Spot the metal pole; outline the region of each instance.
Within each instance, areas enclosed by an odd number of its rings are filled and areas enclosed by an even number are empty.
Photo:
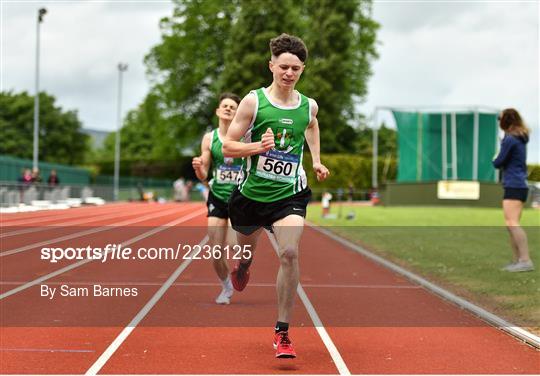
[[[443,180],[447,180],[447,122],[446,124],[447,117],[446,113],[442,113],[442,130],[441,135],[442,135],[441,139],[442,163],[442,178]]]
[[[33,149],[33,169],[38,169],[39,151],[39,71],[40,49],[40,25],[43,20],[43,18],[47,11],[45,8],[40,8],[38,11],[38,16],[36,26],[36,53],[35,76],[35,87],[34,110]]]
[[[119,63],[118,66],[119,77],[118,84],[117,114],[117,130],[115,140],[115,150],[114,173],[114,200],[117,201],[118,200],[119,186],[119,178],[120,156],[120,135],[122,124],[121,108],[122,96],[122,74],[127,70],[128,66],[127,64]]]
[[[473,136],[473,140],[472,171],[472,180],[478,180],[478,163],[479,141],[479,113],[476,109],[474,113]]]
[[[456,114],[454,111],[451,115],[451,142],[452,164],[452,177],[453,181],[458,179],[458,174],[457,167],[458,169],[457,156],[457,123]]]
[[[422,161],[423,155],[423,114],[419,111],[417,114],[417,159],[416,157],[417,166],[416,181],[421,181],[423,174],[423,159]]]
[[[378,188],[378,178],[377,174],[378,164],[378,126],[377,122],[378,114],[378,108],[376,108],[373,117],[373,126],[372,130],[373,134],[372,160],[372,188]]]

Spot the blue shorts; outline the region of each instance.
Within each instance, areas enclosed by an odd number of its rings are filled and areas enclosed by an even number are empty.
[[[503,199],[508,200],[518,200],[524,202],[528,201],[527,200],[528,194],[528,188],[504,188],[504,195]]]

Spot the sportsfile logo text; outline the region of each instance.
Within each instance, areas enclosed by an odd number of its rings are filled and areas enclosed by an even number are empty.
[[[238,245],[227,246],[216,245],[212,246],[208,245],[192,245],[179,243],[176,248],[168,247],[131,248],[122,246],[122,244],[108,244],[104,247],[93,247],[89,245],[85,247],[69,247],[65,248],[55,247],[45,247],[41,248],[41,259],[53,263],[64,260],[85,260],[85,259],[106,261],[111,260],[174,260],[183,259],[200,260],[219,259],[223,258],[235,260],[250,259],[252,255],[251,249],[251,245],[246,245],[242,246]]]

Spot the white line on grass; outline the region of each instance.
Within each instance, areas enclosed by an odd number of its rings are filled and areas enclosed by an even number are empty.
[[[193,259],[188,258],[176,269],[161,287],[138,313],[109,346],[89,369],[86,373],[86,375],[96,375],[116,351],[136,327],[161,298],[172,284],[189,265]],[[205,245],[208,240],[208,236],[205,236],[198,245],[202,247]]]
[[[368,258],[369,259],[395,272],[420,285],[430,291],[468,311],[494,326],[537,348],[540,348],[540,337],[499,317],[484,309],[438,286],[415,274],[397,265],[362,248],[362,247],[336,235],[328,230],[319,227],[310,223],[310,227]]]
[[[60,269],[24,284],[14,289],[8,291],[0,295],[0,300],[1,300],[49,279],[86,264],[97,260],[94,259],[85,259]],[[160,226],[121,243],[122,246],[127,246],[169,228],[170,226],[174,226],[181,223],[196,217],[206,212],[206,208],[200,210]]]
[[[93,234],[104,231],[113,229],[113,227],[117,227],[129,225],[151,219],[171,214],[179,209],[174,207],[173,209],[163,212],[159,212],[140,217],[103,226],[84,231],[77,232],[64,236],[48,240],[27,245],[23,247],[17,248],[0,253],[0,257],[4,257],[40,247],[46,245],[81,237],[87,235]]]
[[[351,375],[349,370],[337,348],[330,337],[316,311],[306,294],[301,284],[299,283],[297,288],[297,292],[305,307],[317,331],[328,351],[340,375]],[[267,235],[276,253],[278,253],[278,245],[274,235],[267,231]]]

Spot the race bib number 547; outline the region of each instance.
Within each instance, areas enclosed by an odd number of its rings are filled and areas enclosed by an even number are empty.
[[[219,184],[237,184],[238,176],[241,170],[241,166],[233,165],[220,165],[217,169],[217,174],[216,179]]]
[[[280,152],[276,150],[270,150],[263,154],[259,155],[256,174],[256,175],[270,180],[293,183],[295,179],[300,157],[297,155]]]

